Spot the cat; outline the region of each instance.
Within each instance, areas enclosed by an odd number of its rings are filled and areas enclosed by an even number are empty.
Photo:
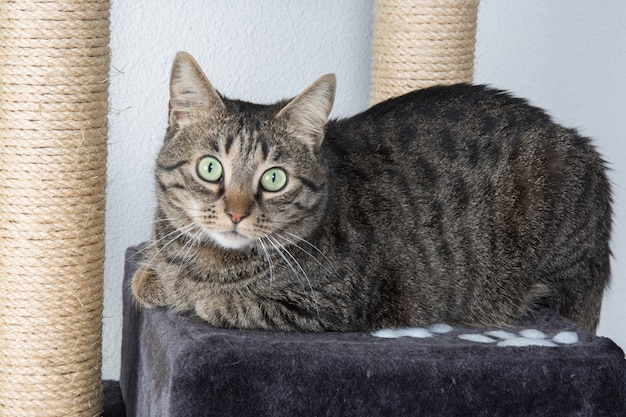
[[[143,308],[169,306],[176,311],[191,311],[214,327],[291,331],[367,331],[390,327],[420,326],[438,322],[472,326],[505,325],[543,305],[594,332],[598,323],[602,298],[610,276],[611,191],[605,162],[587,138],[554,123],[545,112],[510,94],[484,86],[464,84],[427,88],[382,102],[350,118],[329,120],[335,92],[335,76],[324,75],[296,97],[267,106],[224,98],[212,86],[192,56],[181,52],[174,59],[170,85],[169,124],[156,166],[157,205],[152,240],[130,286],[136,302]]]

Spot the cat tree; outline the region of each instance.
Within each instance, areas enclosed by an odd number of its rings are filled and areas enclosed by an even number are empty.
[[[104,226],[109,46],[109,1],[105,0],[0,0],[0,416],[98,416],[101,409],[101,326],[103,298]]]
[[[71,1],[1,0],[0,6],[0,192],[0,415],[21,416],[97,415],[100,409],[101,318],[104,247],[104,211],[106,155],[109,1]],[[379,0],[375,5],[376,23],[373,47],[372,98],[374,102],[426,84],[471,80],[476,1],[443,1],[439,0],[401,1]]]
[[[213,415],[217,416],[402,415],[504,415],[514,417],[533,415],[567,416],[576,415],[626,415],[626,364],[622,350],[609,340],[597,337],[548,310],[542,310],[511,327],[470,329],[456,326],[425,339],[406,337],[388,340],[363,332],[292,333],[212,328],[194,315],[174,313],[165,309],[137,310],[127,287],[143,253],[139,245],[128,249],[125,268],[124,319],[120,384],[128,414],[136,416],[166,416]],[[377,0],[375,4],[371,99],[373,103],[420,87],[471,81],[478,0]],[[505,336],[542,335],[553,347],[530,346],[507,348],[505,342],[483,343],[488,334]],[[577,336],[572,344],[555,346],[564,334]]]
[[[104,208],[106,157],[109,17],[109,0],[0,0],[0,416],[94,416],[100,413],[101,320],[104,247]],[[372,55],[372,103],[433,83],[471,82],[477,0],[376,0]],[[143,314],[130,308],[125,313],[125,326],[134,331],[131,338],[125,338],[126,352],[138,355],[137,333],[150,330],[132,315]],[[128,354],[126,401],[138,402],[132,379],[138,377],[137,362]],[[594,376],[604,365],[606,375],[612,375],[608,360],[583,350],[581,361],[598,358]],[[146,313],[145,320],[162,324],[163,311]],[[403,381],[395,376],[408,366],[400,362],[401,367],[390,372],[390,381]],[[596,389],[613,399],[612,383]],[[388,348],[367,363],[377,363],[388,355]],[[225,336],[213,338],[214,343],[238,335],[223,330]],[[295,383],[316,381],[299,375]],[[260,335],[269,337],[268,346],[276,343],[269,332]],[[267,365],[267,355],[261,355],[259,366]],[[257,339],[246,339],[242,349],[250,346]],[[335,378],[343,363],[331,368]],[[305,341],[294,344],[294,350],[306,345]],[[235,405],[241,405],[240,396],[234,395]],[[237,389],[234,378],[227,388]],[[420,392],[409,384],[408,393]],[[307,355],[304,363],[316,366]],[[191,408],[194,403],[177,398]],[[263,389],[273,380],[262,380]],[[141,380],[151,382],[145,371]],[[309,398],[312,391],[305,391],[303,399]],[[250,389],[247,379],[241,389]],[[187,356],[183,362],[193,368]],[[345,354],[343,347],[336,355]]]

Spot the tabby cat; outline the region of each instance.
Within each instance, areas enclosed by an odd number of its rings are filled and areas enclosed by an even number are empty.
[[[605,164],[588,139],[553,122],[544,112],[509,94],[482,86],[459,85],[428,88],[380,103],[359,115],[341,120],[328,120],[334,98],[335,76],[324,75],[294,99],[266,106],[225,98],[215,90],[191,55],[179,52],[173,64],[170,89],[169,126],[156,165],[158,202],[152,240],[131,285],[134,297],[141,307],[171,306],[178,311],[190,310],[215,327],[317,331],[365,331],[386,327],[418,326],[436,322],[475,326],[507,324],[538,306],[547,306],[592,331],[596,329],[603,295],[610,273],[611,199]]]

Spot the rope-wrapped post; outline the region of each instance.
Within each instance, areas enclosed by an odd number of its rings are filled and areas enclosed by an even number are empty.
[[[438,84],[450,84],[472,81],[478,0],[376,0],[374,7],[374,25],[372,45],[372,62],[371,103],[374,104],[389,98],[414,90]]]
[[[0,0],[0,416],[96,416],[101,412],[101,358],[104,246],[104,227],[109,41],[109,0],[98,0]]]

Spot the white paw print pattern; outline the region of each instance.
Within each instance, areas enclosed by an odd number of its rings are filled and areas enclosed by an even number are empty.
[[[515,346],[515,347],[534,346],[554,347],[564,345],[571,345],[579,342],[579,337],[576,332],[568,331],[559,332],[552,337],[539,330],[533,329],[523,329],[515,333],[502,330],[492,330],[483,332],[471,333],[462,333],[456,336],[460,339],[471,342],[487,344],[494,344],[500,347]],[[372,333],[373,336],[381,338],[397,338],[401,337],[424,338],[429,338],[455,331],[453,327],[444,323],[438,323],[425,328],[419,327],[395,329],[382,329]]]
[[[427,328],[418,327],[404,328],[391,328],[381,329],[372,333],[373,336],[381,338],[397,338],[402,337],[425,338],[433,337],[436,334],[443,334],[448,333],[454,330],[453,326],[443,323],[436,323]]]
[[[517,334],[501,330],[489,331],[483,333],[471,334],[462,334],[457,337],[462,339],[482,343],[496,343],[499,347],[514,346],[520,347],[527,346],[538,346],[553,347],[561,345],[570,345],[579,342],[578,334],[570,331],[566,331],[558,333],[551,338],[543,332],[535,329],[525,329],[519,331]]]

